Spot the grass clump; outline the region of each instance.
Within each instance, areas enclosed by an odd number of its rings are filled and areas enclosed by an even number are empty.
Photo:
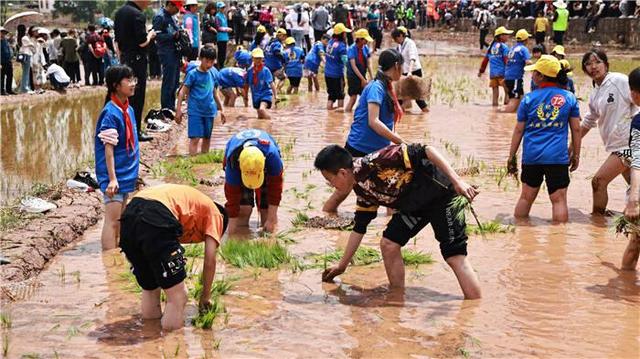
[[[212,302],[210,307],[205,310],[199,311],[197,315],[192,320],[192,324],[196,327],[202,329],[209,329],[212,327],[215,320],[220,314],[226,313],[226,309],[222,300],[220,296],[212,297]]]
[[[304,212],[300,211],[297,211],[295,217],[291,220],[291,224],[296,227],[304,226],[309,220],[310,219],[308,215]]]
[[[356,251],[351,261],[351,265],[360,266],[367,265],[382,261],[381,254],[374,248],[364,246],[360,246]],[[333,251],[322,254],[318,254],[309,256],[313,263],[310,267],[320,267],[321,263],[325,270],[328,263],[335,263],[340,261],[344,254],[343,249],[336,249]]]
[[[424,253],[420,251],[415,251],[408,249],[402,249],[401,251],[403,260],[405,265],[411,265],[430,264],[435,262],[430,253]]]
[[[194,258],[200,258],[204,257],[204,253],[205,249],[204,247],[204,243],[199,243],[195,244],[190,244],[183,246],[185,247],[185,251],[184,255],[185,257]]]
[[[219,296],[224,295],[233,287],[232,280],[225,278],[221,278],[223,279],[216,280],[212,283],[211,292],[211,297],[215,297]],[[202,274],[200,274],[197,279],[194,283],[194,287],[189,290],[189,293],[194,300],[199,300],[202,293],[203,286],[202,285]]]
[[[189,158],[189,161],[193,164],[203,164],[218,163],[222,163],[224,159],[224,151],[217,149],[206,153],[197,155]]]
[[[138,283],[136,279],[134,274],[129,270],[125,270],[127,271],[120,273],[119,278],[120,281],[123,282],[123,289],[131,293],[141,293],[142,289]]]
[[[253,267],[272,269],[277,268],[281,265],[291,262],[292,258],[285,247],[277,241],[261,240],[246,241],[232,240],[226,240],[220,248],[220,255],[226,262],[238,268]]]
[[[466,226],[466,234],[475,234],[498,233],[511,233],[515,232],[515,227],[512,225],[505,225],[496,220],[493,220],[482,223],[482,227],[475,225],[470,224]]]
[[[10,329],[12,326],[12,319],[10,313],[6,312],[0,312],[0,325],[2,329]]]

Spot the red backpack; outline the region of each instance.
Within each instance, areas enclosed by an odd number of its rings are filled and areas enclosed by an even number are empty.
[[[94,55],[97,58],[101,58],[107,53],[107,49],[106,44],[104,41],[103,37],[97,34],[95,34],[95,41],[92,46]]]

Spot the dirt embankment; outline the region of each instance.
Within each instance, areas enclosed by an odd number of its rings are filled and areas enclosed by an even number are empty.
[[[47,194],[42,197],[56,204],[59,207],[48,212],[42,217],[31,220],[24,227],[10,230],[0,235],[0,247],[2,255],[11,262],[0,267],[0,276],[2,280],[0,297],[9,297],[6,288],[11,285],[28,279],[39,273],[50,259],[54,257],[62,248],[80,238],[85,230],[99,221],[103,213],[102,192],[85,193],[67,189],[63,184],[59,184]],[[141,178],[148,174],[149,170],[145,165],[151,166],[161,160],[169,151],[184,135],[185,126],[183,121],[182,125],[173,124],[172,129],[166,133],[154,134],[155,139],[151,142],[141,143],[141,160],[140,173]]]

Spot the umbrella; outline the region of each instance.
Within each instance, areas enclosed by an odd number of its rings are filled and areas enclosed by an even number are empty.
[[[27,22],[29,18],[39,16],[44,16],[40,13],[35,11],[26,11],[14,15],[5,21],[4,26],[4,27],[8,27],[10,23],[20,20],[24,22]]]

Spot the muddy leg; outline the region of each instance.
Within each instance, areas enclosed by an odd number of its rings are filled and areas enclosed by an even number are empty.
[[[549,195],[549,197],[552,203],[552,221],[557,222],[563,223],[568,221],[567,191],[565,187],[564,189],[558,189],[553,193]]]
[[[164,290],[167,296],[167,301],[161,321],[162,327],[165,330],[169,331],[182,328],[184,325],[184,309],[187,302],[187,294],[184,281]]]
[[[161,289],[159,288],[153,290],[143,290],[141,300],[142,306],[141,310],[143,319],[160,319],[162,316],[160,294]]]
[[[603,214],[605,213],[608,201],[608,195],[607,191],[608,185],[613,179],[627,170],[620,158],[614,154],[611,154],[597,171],[592,180],[593,200],[593,214]]]
[[[515,113],[518,108],[520,103],[520,99],[512,98],[513,99],[509,99],[508,104],[506,104],[506,106],[503,112],[510,113]]]
[[[401,246],[398,244],[388,239],[383,237],[380,242],[380,246],[384,264],[390,285],[393,288],[404,288],[405,282],[405,268],[401,253]]]
[[[259,120],[260,119],[271,119],[271,117],[268,113],[267,108],[266,109],[267,105],[266,102],[262,101],[260,103],[260,107],[257,111]]]
[[[189,155],[192,156],[197,154],[198,152],[198,147],[200,139],[198,138],[190,138],[189,141]]]
[[[105,207],[105,217],[101,235],[102,250],[108,250],[113,249],[117,247],[117,236],[119,233],[120,228],[120,224],[119,220],[123,209],[123,203],[114,201],[106,204]]]
[[[312,76],[309,76],[307,77],[308,81],[308,91],[309,93],[312,92],[313,86],[313,80]]]
[[[328,100],[327,103],[326,109],[329,110],[333,110],[333,107],[334,101]]]
[[[492,90],[492,106],[498,106],[499,94],[499,88],[497,87],[493,87]]]
[[[538,194],[540,188],[538,187],[534,188],[522,182],[522,189],[521,194],[517,202],[514,212],[514,216],[518,218],[524,218],[528,217],[532,204],[535,200]]]
[[[355,104],[357,99],[357,95],[353,95],[355,96],[350,96],[347,104],[345,108],[345,112],[351,112]]]
[[[621,270],[635,270],[637,266],[638,261],[640,254],[640,239],[636,233],[631,233],[629,236],[629,242],[624,252],[622,259]]]
[[[320,89],[319,81],[316,75],[315,77],[314,75],[313,80],[316,92],[317,91],[321,90]]]
[[[199,151],[203,154],[209,153],[211,140],[210,138],[203,138],[202,140],[201,147],[201,151]]]
[[[504,99],[503,104],[506,105],[509,103],[509,98],[508,93],[509,93],[508,89],[505,84],[502,88],[503,88],[504,92]]]
[[[465,255],[456,255],[446,259],[447,264],[452,268],[457,278],[465,299],[477,299],[481,298],[481,293],[480,284],[477,276],[468,259]]]

